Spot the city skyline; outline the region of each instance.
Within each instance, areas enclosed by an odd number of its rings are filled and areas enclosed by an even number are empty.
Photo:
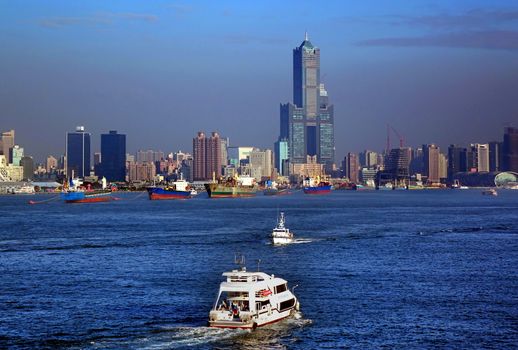
[[[232,144],[272,148],[277,137],[279,101],[290,101],[292,92],[290,49],[299,44],[306,30],[324,51],[322,75],[335,107],[336,163],[348,152],[369,148],[379,151],[384,148],[386,123],[391,124],[404,135],[408,145],[434,143],[445,149],[449,143],[465,144],[498,140],[503,127],[517,122],[518,102],[514,97],[518,82],[516,6],[503,1],[488,3],[481,1],[429,4],[425,1],[380,3],[372,11],[372,2],[328,2],[317,9],[305,2],[250,4],[195,2],[188,5],[171,2],[118,4],[93,2],[79,4],[57,1],[48,7],[37,2],[20,4],[4,1],[0,5],[0,41],[7,49],[0,59],[3,79],[0,89],[0,117],[3,130],[18,129],[17,141],[39,161],[63,153],[65,133],[78,125],[84,125],[92,135],[92,151],[99,151],[101,133],[115,129],[128,135],[128,149],[188,149],[191,135],[201,129],[218,131],[229,136]],[[42,129],[47,135],[45,150],[36,134]],[[188,31],[195,23],[199,26],[199,32]],[[249,132],[243,132],[242,125],[250,125]],[[299,21],[310,14],[312,21]]]

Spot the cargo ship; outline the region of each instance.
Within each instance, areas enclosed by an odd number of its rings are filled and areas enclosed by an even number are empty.
[[[329,182],[325,181],[321,181],[319,177],[315,178],[317,179],[311,178],[306,178],[304,181],[303,186],[303,190],[305,194],[313,194],[318,195],[323,194],[327,194],[331,192],[332,185]]]
[[[255,196],[257,192],[257,188],[255,184],[255,179],[249,176],[239,176],[241,177],[223,179],[218,181],[205,184],[205,187],[208,194],[209,198],[218,198],[241,197],[250,197]]]
[[[104,187],[100,190],[90,190],[92,189],[81,187],[82,183],[79,179],[73,180],[71,178],[69,183],[65,182],[63,189],[60,196],[66,203],[88,203],[105,202],[110,201],[114,199],[111,195],[112,191],[106,189],[106,181],[103,177],[102,183]]]
[[[192,197],[192,190],[190,185],[187,181],[183,180],[180,180],[173,182],[171,186],[161,187],[157,186],[149,187],[147,189],[150,200],[156,200],[179,199],[188,199]]]

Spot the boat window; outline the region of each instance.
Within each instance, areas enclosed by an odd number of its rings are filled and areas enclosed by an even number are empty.
[[[249,292],[229,292],[223,291],[220,295],[216,303],[215,308],[218,310],[230,310],[233,308],[237,308],[242,311],[249,311]]]
[[[279,308],[281,312],[287,309],[292,308],[295,304],[295,299],[294,298],[281,302]]]
[[[275,287],[276,294],[282,293],[283,292],[287,290],[287,284],[282,284]]]

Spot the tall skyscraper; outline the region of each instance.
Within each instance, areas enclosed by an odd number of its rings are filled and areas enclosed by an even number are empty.
[[[193,140],[193,180],[196,181],[210,180],[214,176],[218,179],[221,175],[222,166],[221,155],[221,140],[217,132],[212,132],[211,138],[207,138],[203,132],[198,132],[197,136]]]
[[[125,167],[126,163],[126,134],[119,134],[115,131],[111,130],[108,134],[101,134],[101,152],[100,177],[104,177],[109,181],[125,181],[126,173]]]
[[[489,172],[489,144],[470,144],[471,152],[470,152],[472,159],[472,167],[476,169],[477,172]]]
[[[505,130],[503,144],[503,163],[505,171],[509,171],[518,172],[518,128],[508,127]]]
[[[34,177],[34,162],[32,157],[28,156],[23,156],[20,162],[20,166],[24,167],[23,168],[23,179],[26,180],[32,180]]]
[[[466,157],[467,153],[466,148],[459,147],[453,144],[448,147],[448,178],[449,182],[453,182],[453,176],[457,173],[461,172],[465,172],[468,170]]]
[[[308,156],[317,156],[317,162],[326,165],[327,172],[333,169],[335,148],[334,139],[334,118],[333,105],[329,105],[327,92],[320,80],[320,49],[314,46],[309,40],[307,34],[301,45],[293,50],[293,103],[281,104],[280,109],[280,133],[279,140],[288,139],[289,157],[290,163],[305,163]]]
[[[423,147],[424,173],[428,178],[428,183],[439,183],[440,177],[439,170],[439,147],[434,144],[423,145]]]
[[[67,137],[66,158],[67,162],[66,171],[67,177],[79,177],[83,178],[90,175],[90,133],[85,132],[84,126],[78,126],[75,132],[67,133]]]
[[[49,174],[50,173],[57,169],[58,165],[58,162],[56,158],[51,155],[50,154],[47,158],[46,163],[46,170]]]
[[[366,151],[360,153],[359,156],[359,162],[362,167],[371,169],[372,168],[376,167],[377,163],[377,153],[373,151],[368,150],[364,150]]]
[[[280,176],[287,176],[289,172],[289,156],[288,139],[280,139],[274,144],[275,163],[275,167]]]
[[[14,129],[9,131],[1,133],[0,142],[0,150],[1,154],[5,155],[7,163],[12,163],[12,161],[9,157],[10,154],[9,151],[15,144],[15,133]]]
[[[489,145],[489,171],[493,172],[497,171],[501,171],[503,168],[503,159],[502,146],[503,146],[502,142],[490,142]]]
[[[345,162],[345,174],[349,181],[353,183],[359,183],[358,179],[359,171],[359,164],[357,155],[355,153],[351,153],[349,152],[346,157]]]

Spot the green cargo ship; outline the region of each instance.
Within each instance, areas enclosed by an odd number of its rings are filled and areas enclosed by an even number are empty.
[[[221,180],[217,183],[208,183],[204,185],[208,194],[209,198],[217,198],[240,197],[251,197],[256,195],[257,191],[257,187],[254,182],[254,178],[246,176],[244,177],[240,177],[236,179],[233,178],[221,181]]]

